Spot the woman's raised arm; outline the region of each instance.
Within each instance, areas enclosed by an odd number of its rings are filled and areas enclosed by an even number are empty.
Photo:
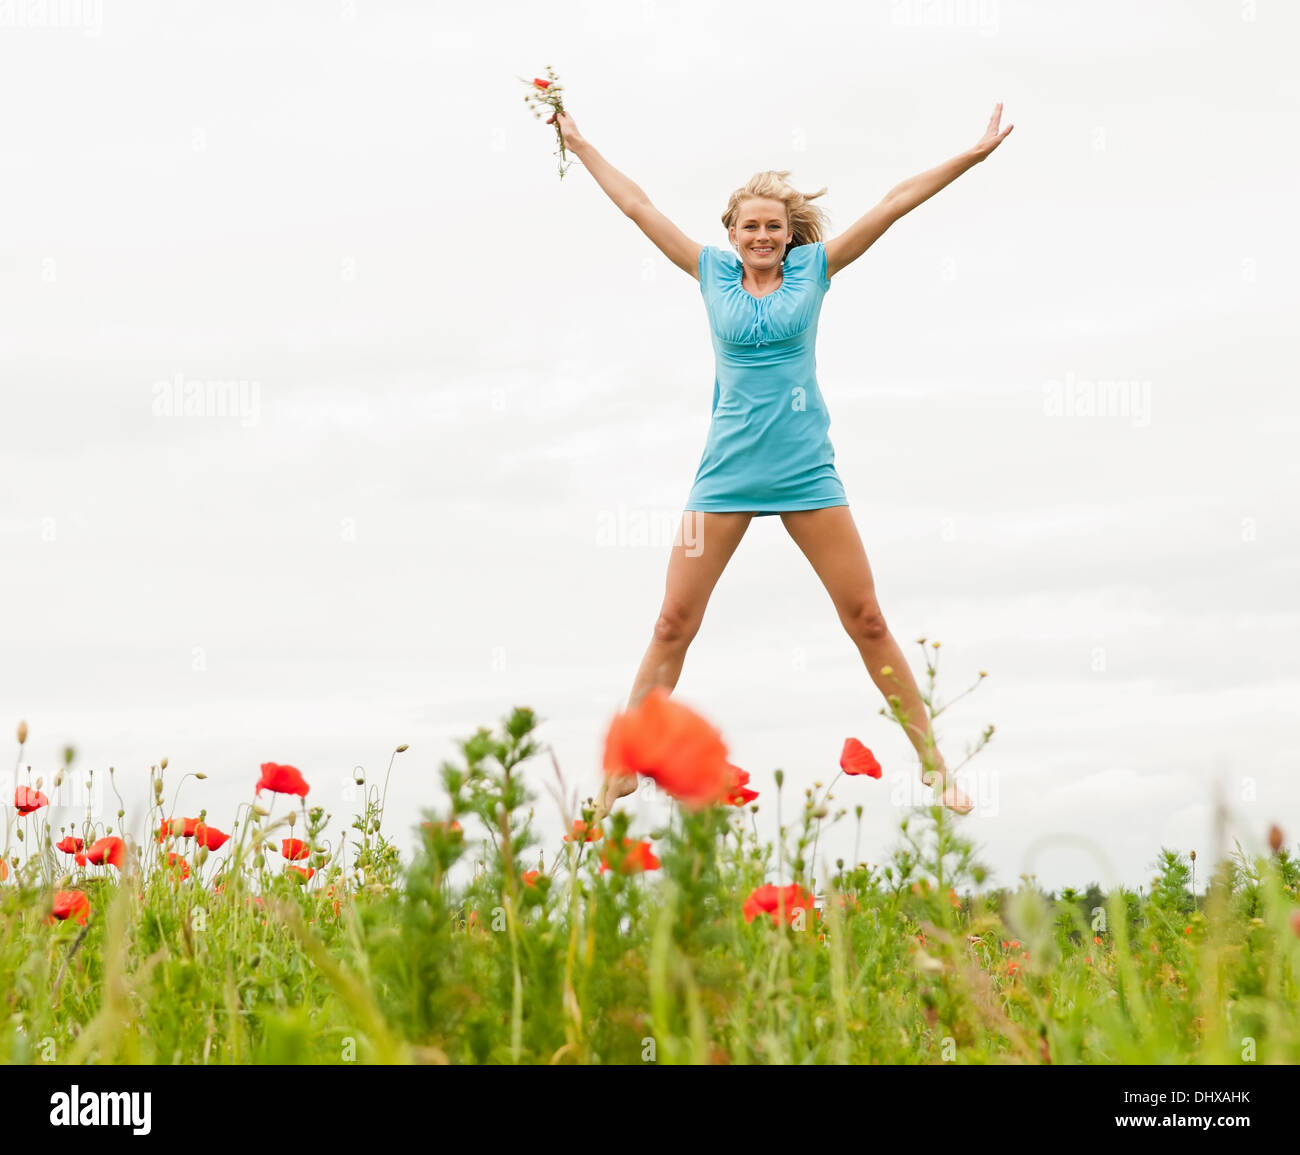
[[[1011,131],[1014,124],[999,132],[1002,103],[997,103],[984,135],[976,145],[938,166],[902,182],[894,188],[873,208],[841,235],[825,243],[828,279],[863,254],[896,221],[939,191],[991,153]]]
[[[580,133],[571,115],[565,112],[559,114],[559,124],[563,136],[565,150],[574,154],[623,213],[633,220],[671,262],[693,276],[698,276],[698,263],[701,245],[691,240],[653,205],[642,188],[610,164]]]

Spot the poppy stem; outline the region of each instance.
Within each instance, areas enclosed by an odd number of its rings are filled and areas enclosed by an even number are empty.
[[[812,854],[810,859],[813,872],[817,871],[816,855],[822,826],[822,818],[817,818],[817,833],[814,839]],[[829,798],[834,784],[844,772],[842,768],[827,788],[826,793],[814,809],[824,806]]]
[[[89,929],[88,921],[82,928],[63,962],[53,987],[51,996],[53,1006],[57,1007],[57,1000],[59,988],[68,965],[75,953],[87,936]]]
[[[776,802],[778,827],[777,832],[778,854],[778,878],[783,878],[785,841],[782,823],[781,804],[783,780],[783,774],[778,772],[776,776],[777,788],[777,798]]]

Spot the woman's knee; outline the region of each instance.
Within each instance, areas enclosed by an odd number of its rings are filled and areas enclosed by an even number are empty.
[[[680,608],[665,606],[661,611],[654,625],[653,636],[655,641],[667,646],[686,646],[693,640],[700,626],[700,616]]]
[[[859,605],[843,617],[844,625],[851,638],[856,642],[879,642],[889,635],[889,630],[884,616],[878,604],[872,601]]]

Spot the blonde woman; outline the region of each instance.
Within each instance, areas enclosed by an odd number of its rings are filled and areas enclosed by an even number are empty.
[[[824,585],[874,684],[886,698],[897,694],[926,785],[939,785],[943,806],[967,814],[973,803],[954,781],[936,745],[917,685],[877,601],[872,573],[835,466],[827,410],[816,381],[814,348],[821,302],[834,277],[862,255],[896,221],[988,156],[1013,129],[999,130],[1002,105],[997,104],[980,141],[964,153],[900,184],[840,236],[824,240],[825,216],[811,201],[826,191],[803,195],[784,181],[789,171],[760,172],[731,194],[722,219],[732,251],[692,241],[654,206],[641,188],[609,163],[581,134],[570,112],[558,114],[565,145],[618,206],[674,264],[699,281],[712,332],[716,368],[710,429],[668,566],[664,600],[629,696],[629,710],[654,686],[674,689],[714,587],[754,516],[778,515]],[[604,817],[617,799],[635,790],[635,775],[607,777],[597,798],[597,820]]]

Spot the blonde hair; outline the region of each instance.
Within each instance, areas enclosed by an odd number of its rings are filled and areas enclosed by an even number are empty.
[[[750,199],[759,197],[779,201],[784,204],[792,236],[783,258],[791,247],[822,241],[829,226],[829,216],[820,207],[810,203],[813,199],[827,193],[827,188],[808,194],[801,193],[786,182],[791,170],[769,170],[755,174],[741,187],[732,192],[721,220],[728,233],[737,222],[741,204]]]

